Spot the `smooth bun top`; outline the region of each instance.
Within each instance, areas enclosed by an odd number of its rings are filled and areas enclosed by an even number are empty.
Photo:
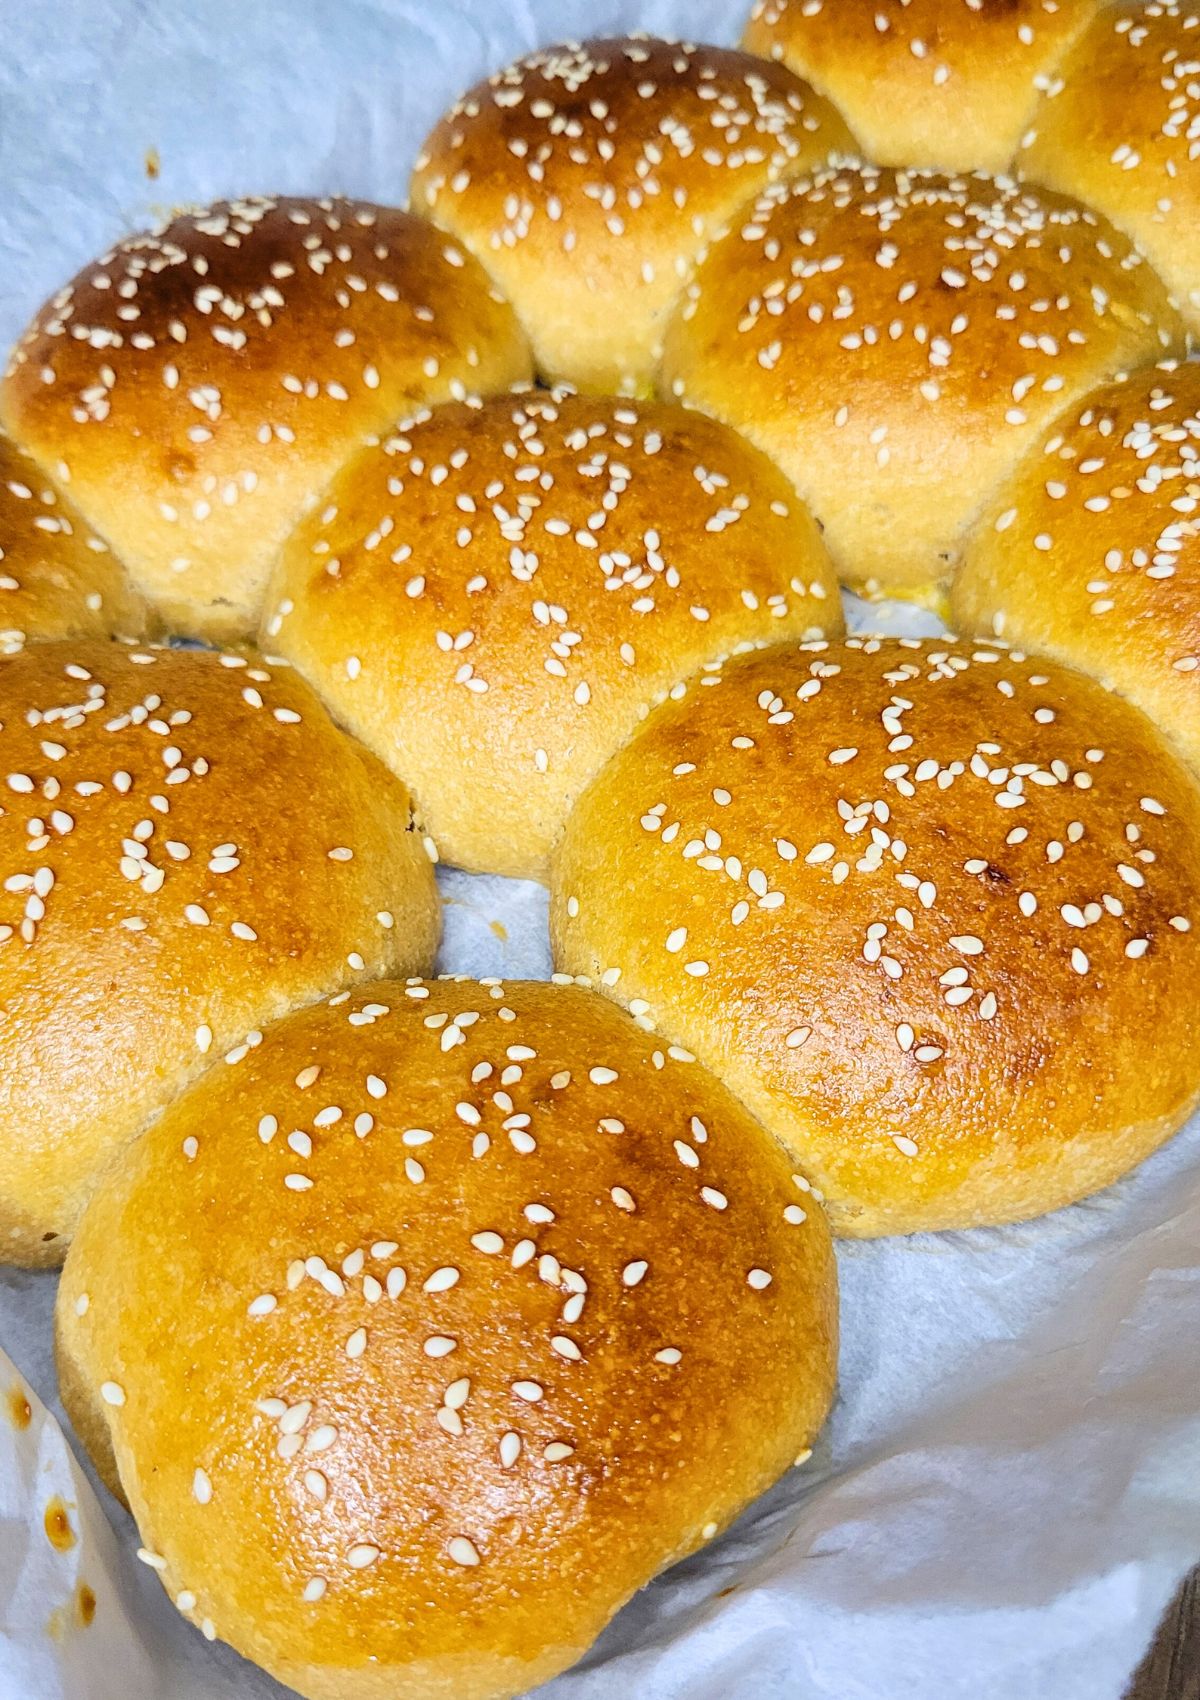
[[[0,656],[18,653],[28,640],[99,636],[115,633],[134,638],[146,632],[146,608],[130,585],[121,564],[35,463],[0,431]]]
[[[639,1016],[719,1068],[732,1089],[787,1143],[829,1199],[835,1229],[857,1235],[976,1225],[1033,1216],[1108,1184],[1168,1136],[1200,1096],[1200,790],[1141,714],[1079,673],[986,643],[851,638],[837,645],[778,648],[740,659],[657,711],[573,810],[556,862],[552,920],[559,966],[594,977]]]
[[[1061,73],[1036,113],[1016,164],[1022,175],[1080,197],[1101,210],[1139,244],[1174,292],[1193,329],[1200,330],[1200,150],[1197,145],[1197,80],[1200,75],[1200,3],[1196,0],[1151,0],[1104,5],[1061,66]]]
[[[969,544],[954,589],[954,615],[960,629],[985,631],[1017,640],[1098,675],[1145,710],[1200,773],[1200,365],[1153,367],[1094,391],[1062,418],[996,494]]]
[[[1150,266],[1104,218],[1059,195],[1022,190],[1007,180],[843,167],[769,188],[707,256],[667,334],[663,371],[672,392],[741,430],[787,472],[818,518],[838,569],[854,586],[902,594],[925,593],[954,566],[966,526],[993,488],[1065,403],[1117,370],[1183,346],[1183,326]]]
[[[128,237],[86,268],[47,303],[17,346],[0,394],[0,408],[9,431],[53,473],[179,630],[218,639],[253,630],[267,572],[284,536],[356,443],[422,401],[502,387],[530,375],[527,347],[512,314],[468,255],[414,215],[353,200],[247,199],[187,212],[160,229]]]
[[[428,411],[346,466],[321,507],[287,544],[268,597],[267,643],[291,659],[348,726],[408,781],[443,858],[470,868],[544,879],[549,849],[575,796],[629,734],[652,701],[705,660],[790,636],[837,635],[843,626],[836,581],[816,528],[781,472],[725,426],[671,405],[533,392]]]
[[[465,93],[431,133],[418,160],[412,184],[412,199],[474,252],[510,296],[531,337],[541,374],[596,390],[644,392],[651,384],[665,317],[705,242],[766,182],[853,147],[849,133],[832,108],[784,69],[736,51],[635,36],[558,45],[517,61]]]
[[[823,1213],[785,1155],[713,1077],[641,1033],[612,1005],[574,987],[453,981],[378,984],[288,1018],[233,1067],[217,1067],[125,1154],[88,1211],[59,1289],[60,1361],[68,1404],[99,1450],[111,1447],[143,1540],[179,1610],[312,1698],[478,1700],[523,1691],[577,1657],[622,1602],[661,1568],[712,1537],[809,1444],[830,1402],[836,1354],[835,1272]]]
[[[1096,13],[1098,0],[756,0],[745,34],[745,47],[783,62],[838,105],[870,158],[885,165],[1002,172],[1010,163],[1024,131],[1065,52]]]
[[[408,793],[378,762],[335,728],[307,686],[288,669],[216,652],[139,649],[94,640],[32,645],[0,666],[0,1260],[58,1261],[99,1166],[183,1085],[260,1023],[352,980],[430,962],[438,933],[431,866],[412,824]]]

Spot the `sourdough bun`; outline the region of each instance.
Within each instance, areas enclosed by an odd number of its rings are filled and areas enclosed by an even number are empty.
[[[133,590],[120,563],[41,469],[0,431],[0,657],[20,652],[27,641],[115,634],[138,638],[146,632],[147,612],[141,599]]]
[[[355,979],[428,966],[436,944],[438,915],[430,862],[412,822],[407,791],[377,761],[336,730],[308,688],[285,668],[212,652],[123,648],[101,639],[32,645],[0,666],[0,1260],[35,1265],[59,1262],[98,1171],[178,1090],[261,1024]]]
[[[791,1151],[828,1198],[835,1231],[855,1236],[974,1226],[1031,1217],[1103,1188],[1168,1138],[1200,1100],[1200,790],[1141,713],[1069,669],[981,643],[853,638],[836,645],[779,648],[740,659],[658,711],[587,791],[569,819],[554,870],[552,929],[558,966],[593,979],[664,1036],[705,1059]]]
[[[735,51],[636,36],[557,45],[512,64],[465,93],[431,133],[417,161],[411,199],[480,258],[508,295],[529,332],[540,374],[598,391],[645,393],[651,386],[665,319],[704,244],[766,183],[852,147],[849,132],[831,108],[784,69]]]
[[[834,102],[848,121],[868,158],[884,165],[998,172],[1007,168],[1058,62],[1097,11],[1098,0],[756,0],[744,37],[746,48],[784,63]]]
[[[1197,84],[1200,77],[1200,4],[1195,0],[1120,0],[1102,7],[1086,32],[1074,45],[1024,139],[1016,166],[1023,176],[1086,200],[1135,240],[1171,288],[1194,331],[1200,329],[1200,153],[1197,120]]]
[[[249,634],[257,624],[265,578],[285,536],[356,444],[419,402],[495,388],[529,376],[528,348],[513,316],[475,262],[423,221],[405,212],[348,200],[246,199],[183,214],[161,229],[129,237],[84,270],[43,308],[15,350],[0,392],[0,411],[9,430],[61,483],[177,631],[218,641]]]
[[[114,1467],[163,1584],[183,1613],[313,1700],[495,1700],[530,1687],[579,1657],[617,1608],[660,1569],[706,1543],[810,1445],[831,1401],[836,1355],[835,1271],[823,1212],[782,1151],[703,1068],[647,1038],[609,1003],[577,988],[458,981],[378,984],[287,1018],[235,1067],[217,1067],[121,1157],[88,1209],[63,1276],[58,1306],[60,1379],[74,1423],[110,1476]]]
[[[265,641],[306,675],[339,719],[408,781],[443,858],[470,869],[545,879],[548,853],[575,796],[630,734],[651,701],[706,660],[788,636],[838,635],[843,627],[837,585],[816,528],[781,472],[733,432],[697,414],[669,405],[536,392],[429,410],[351,462],[285,548],[268,596]]]
[[[1105,219],[1062,197],[1021,190],[1005,180],[841,167],[768,189],[704,261],[667,333],[663,382],[675,395],[740,429],[786,471],[820,523],[839,572],[857,590],[930,600],[954,567],[965,530],[992,490],[1064,405],[1116,370],[1182,346],[1183,327],[1153,271]]]
[[[995,495],[968,545],[953,592],[954,618],[960,629],[1007,637],[1092,673],[1142,707],[1200,774],[1200,365],[1153,367],[1091,392],[1058,420]]]

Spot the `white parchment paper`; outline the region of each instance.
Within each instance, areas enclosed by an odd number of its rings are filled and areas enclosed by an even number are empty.
[[[544,1690],[548,1700],[1043,1700],[1118,1700],[1184,1570],[1200,1557],[1200,1120],[1108,1194],[1037,1223],[998,1230],[839,1246],[844,1338],[839,1402],[812,1461],[780,1484],[718,1544],[650,1587],[622,1613],[583,1664]],[[399,201],[418,142],[443,106],[470,80],[538,42],[637,27],[729,43],[737,37],[744,0],[204,0],[0,0],[0,340],[9,341],[43,297],[90,256],[164,206],[250,190],[335,191]],[[283,1690],[178,1619],[153,1574],[137,1563],[130,1520],[78,1470],[59,1427],[50,1347],[54,1277],[0,1270],[0,1468],[0,1700],[267,1700]],[[544,977],[549,971],[544,894],[535,886],[444,873],[446,933],[441,965],[447,971]],[[78,1541],[64,1554],[48,1542],[42,1520],[53,1495],[64,1500]],[[914,630],[913,616],[877,608],[854,624]],[[34,1419],[22,1430],[7,1419],[15,1389],[30,1397]],[[77,1605],[81,1583],[96,1596],[95,1619],[84,1628]]]

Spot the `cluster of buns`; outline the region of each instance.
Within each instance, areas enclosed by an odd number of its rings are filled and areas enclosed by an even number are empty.
[[[414,169],[411,212],[339,198],[225,201],[117,243],[40,310],[0,385],[0,1252],[25,1266],[60,1263],[59,1363],[67,1409],[181,1613],[314,1699],[513,1695],[571,1663],[637,1587],[710,1539],[813,1442],[833,1398],[837,1289],[830,1239],[1020,1221],[1106,1187],[1166,1140],[1200,1099],[1200,370],[1185,360],[1200,310],[1200,141],[1193,111],[1200,12],[1179,0],[759,0],[741,52],[631,36],[544,49],[469,90],[433,130]],[[437,860],[549,883],[557,977],[548,985],[434,979]],[[839,585],[952,607],[960,639],[846,638]]]

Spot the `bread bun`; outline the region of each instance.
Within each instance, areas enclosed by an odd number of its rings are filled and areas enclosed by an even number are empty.
[[[1011,638],[1094,674],[1144,709],[1200,774],[1200,365],[1153,367],[1091,392],[1054,423],[1044,441],[1029,453],[995,496],[972,537],[954,588],[954,616],[959,628]]]
[[[1098,0],[756,0],[744,37],[746,48],[783,62],[833,101],[848,121],[868,157],[884,165],[998,172],[1007,168],[1058,62],[1097,11]]]
[[[1062,407],[1112,372],[1182,346],[1183,327],[1151,268],[1103,218],[1060,196],[1022,191],[1007,181],[840,167],[768,189],[704,261],[667,333],[663,372],[672,393],[735,426],[777,461],[813,509],[840,574],[858,590],[932,600],[956,562],[966,528],[989,494]]]
[[[720,424],[670,405],[537,392],[429,410],[351,462],[285,548],[269,593],[266,642],[294,662],[343,722],[412,786],[421,815],[445,859],[468,868],[544,880],[549,850],[576,795],[633,730],[650,702],[706,660],[787,636],[838,635],[843,625],[836,582],[815,526],[785,479],[766,458]]]
[[[356,979],[429,966],[437,939],[438,914],[429,860],[412,825],[408,793],[379,763],[336,730],[308,688],[287,670],[239,655],[127,648],[100,639],[33,645],[0,666],[0,1261],[42,1266],[59,1262],[99,1169],[182,1088],[225,1051],[257,1042],[252,1028]]]
[[[657,711],[586,792],[569,819],[553,872],[552,929],[558,966],[591,977],[648,1024],[705,1060],[790,1149],[828,1198],[835,1231],[857,1237],[1004,1222],[1038,1215],[1106,1186],[1165,1140],[1200,1102],[1200,1009],[1193,991],[1200,968],[1200,789],[1139,712],[1071,670],[988,644],[853,638],[841,644],[779,648],[741,659]]]
[[[0,431],[0,657],[19,652],[29,640],[108,635],[142,636],[148,624],[145,606],[129,584],[122,566],[37,465]]]
[[[704,244],[767,182],[852,147],[850,135],[832,108],[783,69],[734,51],[633,36],[557,45],[518,61],[466,92],[435,128],[416,163],[411,199],[480,258],[512,300],[531,337],[540,374],[598,391],[645,394],[651,386],[665,319]]]
[[[620,1605],[659,1570],[707,1542],[810,1445],[831,1400],[836,1358],[835,1272],[824,1214],[784,1154],[715,1079],[678,1052],[661,1049],[607,1002],[572,987],[461,982],[383,983],[288,1017],[236,1066],[215,1068],[122,1156],[89,1206],[63,1276],[58,1307],[60,1380],[76,1428],[126,1493],[151,1561],[181,1612],[313,1700],[496,1700],[532,1686],[577,1659]]]
[[[468,255],[411,214],[350,200],[246,199],[183,214],[158,231],[131,236],[84,270],[40,311],[15,351],[0,393],[0,411],[9,430],[60,481],[177,631],[218,641],[249,634],[257,624],[266,575],[285,536],[356,444],[420,402],[502,387],[530,375],[527,346],[512,314]]]
[[[1119,0],[1101,7],[1090,27],[1073,46],[1025,138],[1016,166],[1024,177],[1085,199],[1137,242],[1172,289],[1193,330],[1200,330],[1200,149],[1197,145],[1197,80],[1200,75],[1200,4],[1195,0]]]

